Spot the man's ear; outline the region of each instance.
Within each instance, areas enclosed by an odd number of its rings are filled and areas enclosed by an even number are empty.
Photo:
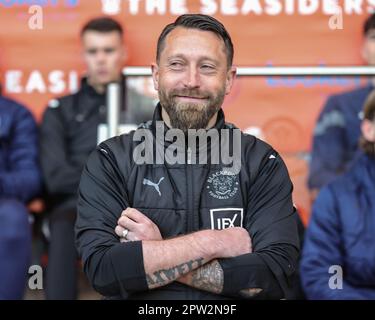
[[[151,66],[152,71],[152,75],[154,87],[154,88],[157,92],[159,88],[159,68],[157,64],[156,63],[152,63]]]
[[[231,66],[227,73],[226,79],[225,92],[226,95],[229,94],[232,88],[234,81],[234,80],[236,76],[236,67],[232,66]]]
[[[364,119],[361,124],[361,128],[362,134],[366,141],[373,142],[375,143],[375,123],[367,119]]]

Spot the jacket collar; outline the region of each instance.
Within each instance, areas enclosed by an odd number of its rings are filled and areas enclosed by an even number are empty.
[[[85,93],[89,95],[90,96],[95,97],[99,97],[103,98],[105,97],[105,93],[99,93],[89,84],[88,79],[87,77],[82,77],[81,81],[81,85],[80,90]]]
[[[91,96],[96,97],[100,97],[105,98],[106,94],[106,92],[102,93],[99,93],[89,84],[87,76],[83,76],[85,77],[82,77],[80,83],[81,83],[80,90],[86,93]],[[121,89],[120,91],[123,92],[125,91],[126,80],[124,75],[121,75],[120,83]]]

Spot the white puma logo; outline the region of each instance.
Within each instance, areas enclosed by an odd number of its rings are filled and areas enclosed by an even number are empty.
[[[146,185],[153,186],[156,190],[158,193],[160,197],[161,195],[161,191],[160,193],[159,185],[164,179],[164,177],[160,178],[160,179],[158,183],[155,183],[145,178],[143,180],[143,184]]]

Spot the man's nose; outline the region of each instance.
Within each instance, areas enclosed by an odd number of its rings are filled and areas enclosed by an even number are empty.
[[[106,55],[104,52],[99,51],[96,56],[96,60],[97,62],[102,64],[104,61],[105,63]]]
[[[199,88],[200,86],[200,75],[197,69],[195,68],[189,68],[186,73],[185,81],[184,86],[190,88]]]

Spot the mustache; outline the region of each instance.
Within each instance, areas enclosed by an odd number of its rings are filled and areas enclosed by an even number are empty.
[[[175,89],[170,92],[170,96],[174,97],[177,96],[181,96],[194,98],[203,99],[211,98],[211,94],[209,92],[197,90],[198,89]]]

